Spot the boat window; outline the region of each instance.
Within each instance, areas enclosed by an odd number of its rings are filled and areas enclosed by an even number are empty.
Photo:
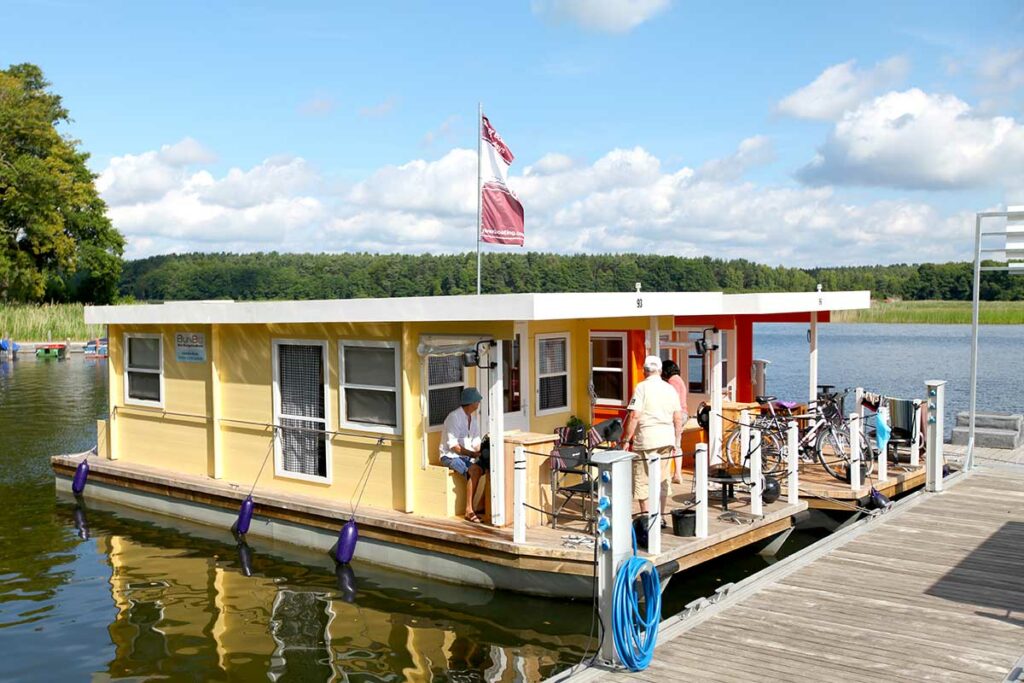
[[[465,369],[463,363],[463,357],[460,355],[431,356],[427,358],[428,366],[428,399],[429,427],[438,427],[443,425],[445,419],[451,411],[460,406],[461,393],[465,385]]]
[[[569,373],[568,358],[569,334],[537,335],[537,390],[538,396],[537,415],[541,415],[563,411],[569,408]]]
[[[329,446],[326,431],[327,399],[325,379],[326,371],[326,342],[319,341],[300,342],[274,341],[275,386],[275,423],[279,426],[277,442],[276,461],[278,474],[321,481],[330,478]]]
[[[125,403],[130,404],[163,407],[162,341],[160,334],[128,334],[125,338]]]
[[[369,428],[394,434],[400,433],[401,418],[400,379],[400,357],[397,342],[383,342],[343,340],[339,343],[341,424],[356,428]]]
[[[607,405],[625,405],[626,397],[626,333],[603,333],[591,335],[591,379],[598,404]]]

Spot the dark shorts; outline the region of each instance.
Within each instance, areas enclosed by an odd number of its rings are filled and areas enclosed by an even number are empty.
[[[469,469],[472,464],[470,456],[464,456],[459,455],[451,457],[441,457],[441,463],[459,474],[467,478],[469,477]]]

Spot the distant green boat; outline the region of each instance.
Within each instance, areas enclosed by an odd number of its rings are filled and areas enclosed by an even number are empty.
[[[48,358],[65,359],[67,352],[67,346],[64,344],[44,344],[36,347],[35,353],[37,358]]]

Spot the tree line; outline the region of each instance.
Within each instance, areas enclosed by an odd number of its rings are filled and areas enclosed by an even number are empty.
[[[531,252],[525,253],[488,253],[483,255],[482,286],[483,293],[629,291],[640,281],[645,291],[724,291],[728,292],[811,291],[819,284],[827,291],[868,289],[875,298],[970,300],[973,265],[969,262],[934,264],[809,268],[774,267],[740,259],[729,260],[638,254],[594,255],[561,255]],[[353,253],[329,254],[270,253],[234,254],[229,253],[162,255],[125,263],[120,283],[120,295],[137,300],[189,300],[228,298],[238,300],[348,298],[470,294],[476,292],[476,253],[445,255],[412,255]],[[1024,278],[988,272],[982,280],[982,300],[1024,300]]]

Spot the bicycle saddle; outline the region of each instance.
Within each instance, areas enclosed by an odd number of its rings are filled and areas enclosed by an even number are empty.
[[[769,395],[759,395],[755,397],[757,403],[762,405],[776,401],[776,397]]]

